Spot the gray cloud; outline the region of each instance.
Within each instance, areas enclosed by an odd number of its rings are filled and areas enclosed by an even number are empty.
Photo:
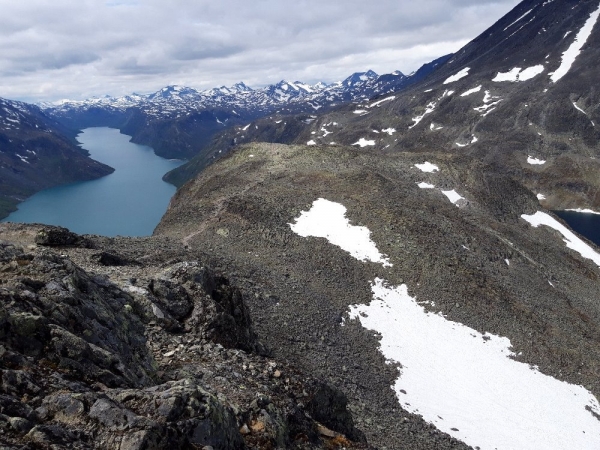
[[[356,71],[372,69],[381,74],[398,69],[407,73],[438,56],[457,50],[492,24],[517,4],[519,0],[379,0],[368,2],[360,0],[258,0],[251,2],[240,0],[198,1],[180,0],[104,0],[28,0],[24,2],[0,1],[0,96],[31,101],[70,98],[76,99],[105,94],[120,95],[132,92],[151,92],[173,82],[202,89],[243,80],[253,87],[276,82],[283,78],[309,82],[338,80]]]

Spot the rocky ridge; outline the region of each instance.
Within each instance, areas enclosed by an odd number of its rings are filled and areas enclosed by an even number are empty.
[[[367,448],[362,432],[355,428],[342,392],[282,361],[268,357],[269,352],[256,335],[246,302],[249,295],[200,260],[184,252],[178,243],[161,238],[142,239],[82,237],[60,228],[1,223],[0,262],[0,442],[1,448],[158,449],[167,447],[216,449],[253,448]]]

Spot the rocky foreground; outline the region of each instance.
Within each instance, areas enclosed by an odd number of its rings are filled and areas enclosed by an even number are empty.
[[[175,448],[203,449],[286,448],[368,448],[363,432],[355,428],[344,393],[284,361],[269,357],[270,350],[263,345],[254,330],[247,303],[248,295],[210,264],[208,257],[185,258],[181,243],[163,238],[140,239],[81,237],[59,228],[10,224],[0,224],[0,449],[152,449]]]

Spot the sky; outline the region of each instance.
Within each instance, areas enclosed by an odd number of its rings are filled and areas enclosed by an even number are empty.
[[[167,85],[178,84],[202,90],[243,81],[253,89],[275,83],[283,79],[308,83],[340,81],[353,73],[371,69],[380,74],[401,70],[406,75],[435,58],[458,50],[518,4],[517,0],[247,0],[0,0],[0,97],[31,102],[67,99],[79,100],[96,96],[154,92]]]

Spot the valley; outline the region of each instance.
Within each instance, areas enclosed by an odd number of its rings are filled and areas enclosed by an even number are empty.
[[[89,151],[91,157],[114,168],[115,172],[97,180],[83,182],[47,189],[36,194],[18,206],[18,210],[7,217],[4,221],[27,223],[41,223],[66,227],[75,232],[108,236],[150,236],[168,205],[169,200],[175,192],[174,187],[162,181],[163,174],[179,166],[184,161],[166,160],[155,155],[151,148],[131,143],[128,136],[120,134],[118,130],[107,128],[88,128],[76,137],[85,150]]]

